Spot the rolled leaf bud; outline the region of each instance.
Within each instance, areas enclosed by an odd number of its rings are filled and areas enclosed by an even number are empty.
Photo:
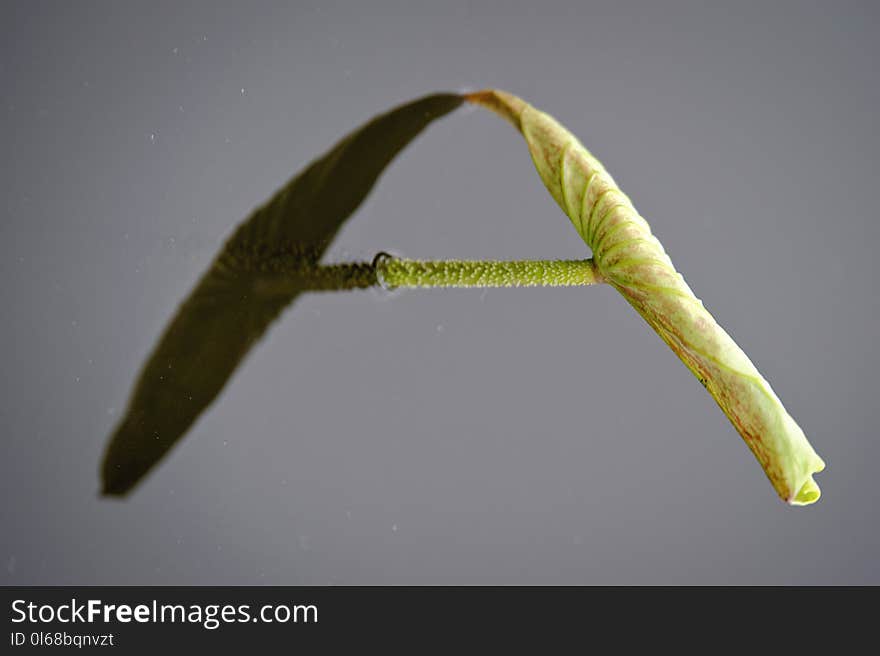
[[[541,179],[591,250],[598,273],[624,296],[708,390],[757,458],[779,496],[791,505],[806,505],[815,502],[821,494],[812,474],[822,471],[825,465],[765,379],[742,350],[707,311],[678,272],[647,223],[597,159],[570,132],[551,117],[513,95],[492,89],[467,95],[468,100],[491,109],[512,123],[523,134]]]

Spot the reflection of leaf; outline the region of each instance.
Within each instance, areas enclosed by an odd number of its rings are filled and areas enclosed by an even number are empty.
[[[332,150],[309,166],[238,227],[189,297],[185,300],[146,363],[135,386],[127,412],[114,432],[105,455],[102,472],[104,494],[124,495],[168,452],[221,390],[251,347],[260,339],[270,324],[299,294],[295,279],[305,263],[316,263],[346,219],[357,209],[389,162],[430,123],[461,105],[462,97],[451,94],[436,94],[408,103],[378,117],[340,141]],[[363,286],[354,280],[351,286]]]

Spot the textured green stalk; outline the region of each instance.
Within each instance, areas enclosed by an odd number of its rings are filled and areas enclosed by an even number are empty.
[[[757,458],[780,497],[793,506],[814,503],[821,494],[812,476],[826,466],[757,368],[705,308],[675,268],[657,238],[599,161],[566,129],[553,118],[516,97],[501,91],[489,90],[468,95],[468,100],[493,110],[514,125],[524,137],[542,181],[591,250],[599,273],[634,307],[709,391]]]
[[[388,288],[431,288],[435,287],[456,288],[525,287],[545,286],[549,287],[582,286],[603,282],[591,260],[497,261],[475,261],[453,260],[425,261],[396,258],[380,254],[375,261],[376,275],[380,284]]]
[[[516,261],[472,260],[417,260],[397,258],[381,252],[372,263],[362,262],[319,264],[307,260],[287,258],[291,261],[278,263],[271,267],[261,267],[262,275],[254,278],[254,289],[262,295],[276,295],[294,292],[339,291],[370,288],[378,285],[388,289],[401,288],[467,288],[587,286],[603,282],[592,260],[520,260]]]

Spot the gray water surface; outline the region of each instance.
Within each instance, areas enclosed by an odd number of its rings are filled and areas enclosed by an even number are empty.
[[[707,3],[453,2],[437,3],[3,3],[0,13],[2,196],[0,295],[4,373],[0,395],[0,584],[717,584],[880,583],[880,501],[874,468],[880,458],[876,421],[878,295],[877,126],[880,11],[870,2]],[[171,456],[124,502],[99,498],[98,464],[108,436],[124,411],[134,378],[165,325],[236,224],[305,164],[367,118],[416,95],[488,86],[511,90],[558,117],[602,160],[648,221],[697,295],[756,363],[829,466],[818,478],[824,497],[808,509],[780,503],[753,456],[701,385],[611,288],[347,293],[305,296],[277,322]],[[581,258],[589,252],[541,185],[522,142],[509,126],[485,112],[459,110],[430,127],[391,167],[330,249],[331,260],[370,259],[380,249],[420,258]]]

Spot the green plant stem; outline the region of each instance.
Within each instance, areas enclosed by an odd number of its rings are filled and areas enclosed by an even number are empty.
[[[518,260],[514,261],[418,260],[404,259],[381,254],[373,261],[378,283],[387,288],[464,288],[585,286],[599,283],[603,281],[591,260]]]
[[[387,289],[406,288],[468,288],[585,286],[605,282],[592,260],[525,260],[505,261],[483,260],[417,260],[398,258],[380,252],[372,262],[355,262],[321,265],[298,259],[292,263],[277,267],[266,277],[258,277],[255,282],[258,290],[264,294],[285,293],[293,291],[342,291],[380,286]]]

